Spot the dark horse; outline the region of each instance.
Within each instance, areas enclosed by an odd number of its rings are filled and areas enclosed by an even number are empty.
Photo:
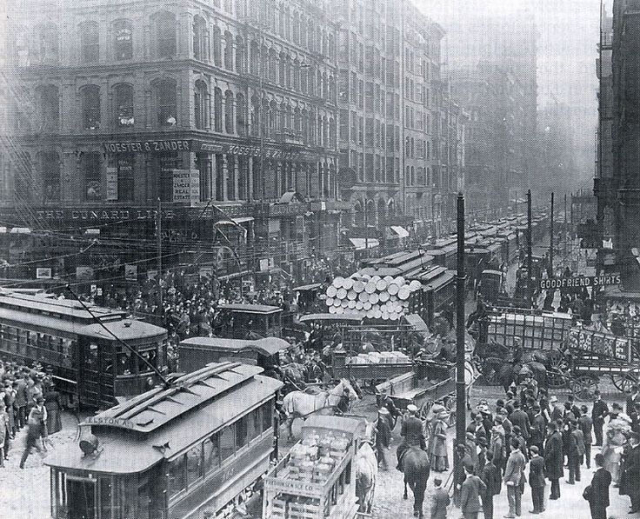
[[[423,504],[427,483],[430,473],[430,463],[427,453],[418,447],[410,447],[403,456],[402,461],[402,471],[404,475],[404,493],[403,498],[408,500],[407,485],[410,487],[414,496],[414,516],[423,519]]]

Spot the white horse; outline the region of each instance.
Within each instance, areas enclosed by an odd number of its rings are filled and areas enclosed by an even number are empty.
[[[359,512],[370,514],[372,510],[376,482],[378,471],[378,462],[373,447],[375,444],[375,422],[367,422],[365,435],[361,445],[356,456],[356,494],[359,505]]]
[[[287,416],[286,422],[290,440],[293,439],[292,425],[295,418],[299,417],[303,419],[312,414],[322,409],[329,408],[335,408],[344,394],[348,395],[349,403],[360,398],[349,381],[343,378],[337,386],[327,391],[322,391],[316,394],[310,394],[300,391],[293,391],[287,394],[283,399],[283,409]]]

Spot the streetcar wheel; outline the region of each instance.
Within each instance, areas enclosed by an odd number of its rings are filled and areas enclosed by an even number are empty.
[[[599,380],[597,376],[589,374],[581,375],[572,381],[571,388],[572,392],[576,398],[581,401],[589,401],[593,399],[595,391],[598,387]]]
[[[638,383],[638,377],[632,372],[628,372],[624,373],[616,374],[611,374],[611,378],[612,382],[616,388],[620,391],[624,393],[628,392],[631,388],[631,386]]]

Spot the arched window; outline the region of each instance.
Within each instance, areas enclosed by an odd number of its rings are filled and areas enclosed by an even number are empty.
[[[377,208],[377,217],[378,221],[382,226],[386,220],[386,205],[383,199],[379,199],[378,201]]]
[[[278,82],[280,86],[285,86],[286,82],[286,55],[283,51],[279,56],[278,65]]]
[[[300,64],[298,60],[296,59],[293,63],[293,89],[296,91],[300,91]]]
[[[286,110],[286,104],[287,103],[283,102],[280,105],[280,109],[278,115],[278,131],[283,132],[287,131]]]
[[[327,51],[329,59],[330,60],[334,60],[335,58],[335,39],[334,37],[331,33],[328,37],[328,47]]]
[[[220,88],[216,87],[214,90],[214,131],[218,132],[222,132],[223,105],[222,98],[222,92]]]
[[[275,82],[277,73],[278,58],[275,49],[271,48],[268,55],[269,56],[268,63],[268,79],[273,82]]]
[[[236,71],[241,73],[246,71],[246,49],[244,41],[241,36],[236,36]]]
[[[316,73],[315,69],[311,65],[308,69],[308,81],[307,79],[308,87],[308,91],[309,95],[314,96],[315,96],[316,92]]]
[[[309,70],[309,66],[305,64],[302,64],[300,68],[301,68],[301,77],[300,82],[301,86],[300,91],[301,89],[302,93],[307,94],[308,90],[308,82]]]
[[[132,59],[133,55],[133,49],[132,26],[131,22],[128,20],[117,20],[113,26],[114,32],[113,36],[114,40],[114,56],[116,60],[125,60]]]
[[[221,31],[218,26],[213,26],[213,51],[214,65],[220,67],[222,66],[222,40]]]
[[[115,115],[116,127],[134,127],[134,93],[133,86],[128,84],[119,84],[114,87],[114,97]]]
[[[242,18],[247,16],[246,4],[246,0],[236,0],[235,4],[236,14],[238,17]]]
[[[100,126],[101,113],[100,106],[100,88],[96,85],[87,85],[81,89],[82,109],[82,124],[84,129],[98,129]]]
[[[291,88],[292,76],[292,63],[291,59],[289,55],[286,55],[285,60],[285,83],[287,88]]]
[[[269,60],[270,60],[269,50],[266,45],[263,44],[260,49],[259,59],[260,61],[260,74],[263,78],[268,79],[268,77],[270,66]]]
[[[81,159],[81,169],[83,176],[84,185],[83,187],[84,197],[86,201],[99,201],[102,199],[101,190],[101,171],[100,152],[87,152],[82,154]]]
[[[48,23],[39,26],[37,30],[37,57],[41,63],[56,63],[59,58],[59,38],[57,25],[52,23]]]
[[[300,32],[299,27],[300,19],[299,14],[298,12],[294,12],[293,17],[293,41],[296,45],[300,43]]]
[[[410,168],[410,166],[406,166],[406,177],[405,182],[406,180],[407,185],[411,185]]]
[[[19,165],[17,164],[13,174],[14,182],[14,196],[17,202],[31,202],[33,197],[33,174],[30,154],[25,152],[23,155]]]
[[[321,91],[320,96],[326,99],[328,98],[328,80],[326,72],[322,74],[321,79]]]
[[[157,56],[160,58],[170,58],[175,56],[177,47],[176,44],[176,21],[174,13],[162,12],[156,16],[156,22]]]
[[[174,127],[177,123],[177,88],[175,80],[166,79],[155,82],[155,90],[157,109],[158,125],[162,127]]]
[[[234,97],[233,93],[229,89],[225,93],[225,129],[226,133],[230,134],[234,134],[234,125],[235,121],[234,112]]]
[[[297,108],[293,111],[293,130],[298,138],[299,136],[300,138],[300,134],[302,131],[302,117],[300,113],[300,108],[295,107]]]
[[[303,109],[301,113],[301,137],[304,143],[307,143],[308,139],[308,114],[306,109]]]
[[[315,36],[315,28],[312,20],[310,19],[308,20],[307,31],[307,40],[306,44],[307,48],[310,52],[314,50]]]
[[[243,94],[238,94],[236,97],[236,128],[239,135],[243,136],[247,136],[247,117],[246,110],[247,110],[245,98]]]
[[[332,75],[329,76],[328,85],[328,99],[331,103],[335,101],[336,89],[336,84],[335,77]]]
[[[269,119],[268,134],[272,139],[276,131],[280,131],[279,125],[278,110],[276,101],[271,101],[269,105]]]
[[[232,32],[226,31],[224,37],[225,46],[224,55],[224,67],[228,70],[233,70],[233,37]]]
[[[260,75],[260,53],[259,46],[255,40],[251,42],[250,51],[250,70],[251,74],[256,75]]]
[[[39,155],[39,160],[40,180],[41,178],[43,192],[42,192],[44,203],[60,201],[60,163],[58,153],[54,152],[41,152]]]
[[[41,131],[46,132],[55,131],[59,129],[59,91],[57,87],[53,85],[42,86],[38,91],[41,125]]]
[[[208,61],[209,57],[209,34],[206,22],[201,16],[195,16],[193,24],[193,51],[194,59],[202,61]]]
[[[99,61],[99,27],[97,22],[90,21],[83,23],[80,28],[81,61],[84,63],[93,63]]]
[[[336,126],[335,119],[331,118],[329,121],[329,146],[335,148],[337,145]]]
[[[208,89],[206,83],[199,79],[195,84],[194,98],[195,122],[196,129],[207,129],[210,125],[209,98]]]
[[[251,134],[255,136],[259,136],[260,126],[260,101],[258,97],[254,95],[251,99]]]
[[[364,213],[361,201],[357,201],[354,205],[354,227],[364,227],[365,218],[364,217]]]

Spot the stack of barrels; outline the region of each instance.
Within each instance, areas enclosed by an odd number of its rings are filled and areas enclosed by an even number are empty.
[[[396,321],[400,319],[402,315],[409,313],[409,301],[412,293],[422,288],[420,282],[415,280],[409,282],[401,276],[396,277],[388,276],[383,277],[355,274],[348,278],[336,277],[326,291],[326,304],[330,313],[356,315],[364,318]]]

